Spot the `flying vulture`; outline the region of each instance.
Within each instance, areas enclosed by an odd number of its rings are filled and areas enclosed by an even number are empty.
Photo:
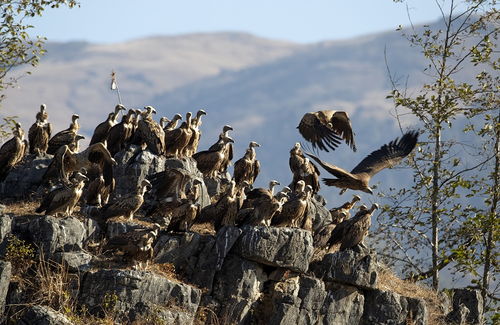
[[[29,148],[29,154],[41,153],[45,153],[48,148],[48,142],[51,136],[52,127],[50,123],[47,121],[48,117],[46,110],[46,105],[42,104],[40,107],[40,111],[36,113],[36,121],[30,128],[28,132]]]
[[[354,140],[354,135],[349,117],[347,113],[342,111],[328,110],[322,110],[320,111],[306,113],[302,118],[297,128],[302,136],[313,145],[313,148],[318,148],[325,151],[334,150],[341,142],[343,140],[351,147],[353,151],[357,151]]]
[[[0,148],[0,183],[4,180],[11,169],[17,164],[21,162],[27,150],[28,144],[26,140],[24,140],[24,132],[21,128],[20,124],[16,122],[15,129],[13,132],[13,138],[4,143]]]
[[[353,218],[344,221],[335,227],[332,232],[328,243],[330,246],[336,244],[341,243],[340,250],[348,249],[360,244],[368,232],[371,225],[371,216],[375,210],[379,208],[378,204],[373,204],[369,210],[363,206],[356,214]]]
[[[324,183],[329,186],[334,186],[342,188],[341,195],[346,189],[359,190],[373,195],[373,190],[369,187],[369,181],[373,175],[386,168],[394,166],[400,162],[405,157],[410,154],[416,145],[418,138],[418,131],[409,131],[402,136],[401,139],[397,138],[373,152],[366,157],[350,172],[336,166],[323,161],[310,153],[306,154],[313,159],[332,175],[338,177],[335,179],[327,178],[323,178]]]
[[[101,210],[101,217],[104,221],[114,217],[118,217],[122,216],[129,219],[129,220],[133,220],[134,213],[141,207],[144,201],[144,195],[147,189],[151,188],[151,183],[147,180],[143,180],[134,193],[128,194],[116,199],[115,201],[107,204]]]
[[[74,114],[72,117],[72,122],[68,129],[61,131],[56,134],[49,140],[48,145],[47,153],[53,155],[54,155],[59,148],[65,145],[69,146],[70,149],[74,152],[78,152],[78,141],[85,138],[77,133],[80,127],[78,121],[80,115]]]
[[[246,182],[252,186],[260,171],[260,162],[256,158],[255,147],[261,147],[257,142],[251,141],[243,157],[235,162],[234,167],[234,179],[238,187],[242,187],[244,182]]]
[[[69,185],[64,184],[60,187],[54,189],[45,196],[40,206],[36,210],[37,213],[41,213],[45,211],[45,215],[50,215],[55,214],[56,216],[60,213],[64,216],[72,215],[74,209],[82,194],[85,183],[88,179],[84,174],[85,170],[83,169],[79,172],[74,172],[71,178]]]
[[[115,108],[114,112],[110,112],[107,119],[103,122],[98,125],[95,129],[92,137],[89,144],[90,145],[94,144],[98,142],[103,142],[107,139],[109,131],[113,126],[117,124],[117,118],[121,110],[125,110],[125,106],[118,104]]]

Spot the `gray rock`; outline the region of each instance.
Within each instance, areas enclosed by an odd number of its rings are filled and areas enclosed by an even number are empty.
[[[21,325],[71,325],[73,324],[67,317],[51,308],[47,306],[36,305],[28,308],[28,310],[24,313],[22,317],[16,324]]]
[[[193,158],[190,157],[181,159],[175,159],[171,158],[165,160],[165,168],[169,168],[180,169],[187,176],[186,187],[186,191],[190,189],[195,179],[201,182],[200,198],[194,203],[199,203],[202,208],[206,206],[211,204],[210,199],[209,190],[205,184],[203,174],[198,170],[196,161]]]
[[[8,215],[2,214],[0,214],[0,252],[4,252],[4,250],[6,246],[7,240],[6,240],[8,235],[12,233],[12,219],[13,218]]]
[[[405,297],[393,292],[378,290],[370,290],[365,293],[365,299],[363,319],[362,324],[367,324],[380,325],[384,324],[405,325],[409,323],[417,325],[423,325],[427,324],[427,311],[425,303],[422,299],[418,299]]]
[[[113,168],[116,186],[113,196],[121,196],[129,193],[135,190],[143,179],[144,180],[147,176],[163,171],[165,167],[165,157],[155,155],[148,150],[141,150],[141,147],[135,145],[131,145],[125,150],[118,153],[114,157],[118,164],[118,165]]]
[[[4,312],[6,301],[6,299],[12,274],[12,270],[11,263],[9,262],[4,261],[0,261],[0,316],[2,316]]]
[[[85,272],[91,269],[91,265],[90,264],[93,258],[92,255],[83,251],[77,251],[73,252],[58,252],[54,253],[54,260],[59,263],[67,266],[69,272]]]
[[[376,288],[378,276],[377,269],[376,254],[372,251],[365,249],[360,252],[350,249],[325,255],[322,260],[312,263],[310,267],[312,271],[317,277],[321,278],[325,281],[333,281],[356,286],[367,289]]]
[[[46,170],[52,159],[51,155],[40,156],[32,155],[28,155],[22,163],[11,170],[5,179],[0,185],[0,197],[9,198],[24,198],[37,191],[38,187],[42,184],[42,178]]]
[[[454,321],[460,324],[465,319],[468,324],[483,324],[483,301],[480,290],[464,289],[452,289],[452,311],[447,315],[447,319]]]
[[[220,307],[217,315],[221,315],[225,323],[231,324],[235,323],[240,324],[245,324],[250,322],[254,318],[252,314],[254,308],[267,280],[267,276],[260,265],[254,262],[245,260],[235,255],[229,254],[224,262],[223,268],[217,274],[214,282],[213,295],[219,302]]]
[[[211,290],[216,270],[217,257],[214,237],[209,235],[204,235],[192,232],[185,233],[161,235],[154,246],[156,263],[172,263],[175,267],[175,269],[192,283],[200,287],[206,288],[210,291]]]
[[[332,219],[329,210],[325,206],[326,203],[323,197],[317,195],[309,200],[306,212],[306,218],[310,218],[313,222],[313,232],[315,233],[325,225],[331,223]]]
[[[124,233],[138,229],[144,229],[146,228],[143,224],[139,223],[135,220],[129,220],[125,221],[111,221],[107,222],[106,233],[108,239],[112,238],[123,233]]]
[[[308,268],[310,260],[313,254],[312,237],[311,232],[302,229],[279,227],[271,227],[259,226],[255,227],[246,225],[241,228],[243,232],[233,248],[237,254],[247,259],[267,265],[286,268],[299,272],[306,272]]]
[[[85,225],[75,217],[69,217],[59,218],[51,216],[44,216],[33,219],[28,226],[28,230],[33,241],[42,251],[45,258],[51,258],[53,253],[57,251],[64,251],[81,250],[85,241],[88,239],[88,235],[93,232]]]
[[[224,226],[216,233],[216,247],[217,257],[216,270],[221,270],[224,260],[226,256],[242,233],[242,231],[240,228],[232,226]]]
[[[359,324],[363,313],[363,307],[364,297],[356,288],[348,286],[325,284],[320,280],[313,277],[305,276],[296,276],[283,279],[273,285],[270,292],[264,300],[257,315],[265,315],[260,317],[269,319],[267,324]]]
[[[79,298],[79,302],[88,306],[91,313],[98,314],[102,312],[103,306],[113,310],[125,322],[129,322],[146,317],[158,318],[168,324],[191,324],[193,320],[201,298],[201,290],[188,285],[150,272],[131,270],[101,270],[94,273],[87,272],[83,279]]]

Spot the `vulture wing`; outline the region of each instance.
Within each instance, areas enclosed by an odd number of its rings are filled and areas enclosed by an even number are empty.
[[[342,139],[355,151],[356,151],[351,124],[347,112],[326,110],[310,113],[306,113],[301,120],[298,127],[300,133],[307,141],[311,142],[314,148],[318,148],[325,151],[334,150],[340,143]]]
[[[308,156],[314,160],[320,165],[327,171],[331,174],[339,178],[347,177],[351,178],[352,177],[349,172],[337,166],[328,163],[323,161],[319,158],[312,154],[308,153],[306,153]],[[319,176],[319,172],[318,170],[318,174]]]
[[[409,131],[402,136],[401,139],[397,138],[389,143],[384,145],[379,149],[371,153],[358,164],[351,172],[351,174],[359,174],[366,173],[371,177],[383,169],[394,166],[397,164],[413,150],[416,145],[418,138],[418,131]]]

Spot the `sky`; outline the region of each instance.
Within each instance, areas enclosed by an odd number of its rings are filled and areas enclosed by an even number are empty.
[[[407,9],[411,16],[414,24],[436,21],[440,14],[434,0],[409,0],[406,4],[395,3],[391,0],[358,0],[354,1],[336,0],[186,0],[179,1],[165,0],[80,0],[81,8],[68,8],[48,9],[42,17],[33,19],[31,23],[35,26],[34,34],[48,37],[48,41],[87,41],[101,43],[115,43],[150,36],[223,31],[241,31],[268,38],[286,40],[301,43],[309,43],[327,40],[337,40],[394,29],[399,25],[409,24]]]

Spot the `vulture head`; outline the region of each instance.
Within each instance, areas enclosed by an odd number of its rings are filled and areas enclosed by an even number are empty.
[[[369,194],[373,194],[373,192],[372,187],[371,189],[368,185],[366,188],[362,189],[362,191]]]
[[[353,204],[355,202],[357,202],[361,200],[361,197],[357,195],[354,195],[352,200]]]
[[[152,188],[152,184],[146,179],[144,179],[141,183],[140,187],[143,188],[149,189],[148,190]]]
[[[223,133],[225,133],[229,131],[231,131],[234,129],[229,125],[225,125],[223,128]]]
[[[117,114],[122,110],[125,111],[126,109],[122,104],[118,104],[115,106],[115,110],[114,113]]]
[[[77,114],[73,114],[72,117],[72,122],[74,123],[79,119],[79,115]]]
[[[186,120],[185,120],[188,126],[192,125],[191,124],[192,113],[191,112],[187,112],[186,115]]]
[[[196,117],[197,115],[197,119],[198,118],[203,115],[204,115],[208,114],[202,109],[198,110]]]
[[[281,191],[281,192],[286,193],[287,193],[287,194],[291,192],[291,191],[290,187],[286,186],[284,186],[282,190]]]
[[[40,113],[43,113],[41,114],[45,113],[46,109],[46,104],[41,104],[40,109]]]
[[[151,116],[151,114],[156,114],[156,111],[154,107],[150,106],[145,106],[144,108],[146,111],[146,116]]]
[[[269,184],[269,188],[271,191],[272,194],[274,190],[274,188],[276,185],[280,185],[280,183],[279,182],[275,180],[271,180]]]
[[[108,114],[108,116],[107,120],[109,121],[114,120],[114,119],[116,115],[114,112],[112,112]]]
[[[372,204],[372,205],[370,209],[371,213],[376,210],[379,209],[379,205],[376,203]]]
[[[166,117],[164,116],[165,117],[161,117],[159,123],[160,121],[160,125],[163,129],[165,127],[166,123],[168,123],[172,121],[170,120]]]
[[[178,113],[176,114],[175,114],[172,120],[173,121],[183,120],[182,119],[182,115]]]
[[[368,207],[367,206],[363,204],[363,206],[362,204],[359,208],[359,211],[364,211],[368,210]]]
[[[300,193],[304,191],[306,185],[304,180],[300,180],[296,183],[295,190],[296,193]]]
[[[261,147],[259,146],[261,145],[255,142],[256,141],[251,141],[249,144],[249,148]]]
[[[23,139],[24,135],[24,132],[22,128],[20,123],[16,122],[15,124],[15,128],[13,132],[14,136],[16,136],[22,139]]]

